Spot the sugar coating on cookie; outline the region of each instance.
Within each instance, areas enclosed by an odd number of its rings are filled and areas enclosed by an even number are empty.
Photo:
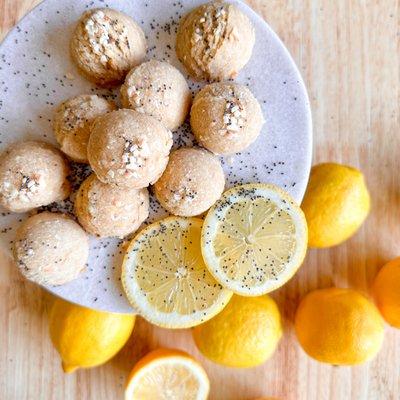
[[[93,173],[83,182],[78,191],[75,202],[75,213],[80,223],[86,231],[99,237],[124,237],[136,231],[139,227],[147,218],[149,214],[149,197],[147,189],[141,189],[121,188],[115,185],[110,185],[102,183]]]
[[[69,99],[62,103],[56,112],[54,120],[54,133],[57,140],[60,145],[61,149],[68,157],[77,162],[87,163],[87,147],[90,134],[90,129],[94,119],[101,115],[117,109],[114,103],[96,95],[81,95]]]
[[[250,19],[233,4],[217,1],[202,5],[196,8],[183,18],[179,26],[176,45],[177,56],[194,78],[214,81],[234,78],[250,59],[255,41],[255,31]]]
[[[94,121],[88,146],[88,157],[91,167],[102,182],[132,189],[138,189],[143,188],[154,182],[160,177],[168,162],[169,153],[172,146],[172,133],[153,117],[133,110],[121,109],[99,117]]]
[[[246,86],[229,82],[208,84],[195,96],[191,110],[190,120],[192,129],[197,141],[204,147],[216,154],[226,155],[235,153],[243,150],[256,140],[264,123],[264,120],[260,104],[250,91]]]
[[[88,259],[89,251],[89,242],[87,234],[84,231],[74,220],[64,214],[44,212],[33,216],[23,223],[17,232],[14,248],[14,259],[16,264],[23,275],[28,279],[39,284],[46,285],[61,285],[69,282],[78,277],[79,273],[83,270]]]
[[[89,79],[97,84],[104,86],[113,86],[123,81],[127,73],[135,66],[141,63],[146,54],[147,46],[144,32],[140,27],[132,18],[127,15],[115,10],[107,8],[100,8],[87,11],[83,14],[78,22],[72,37],[70,45],[71,53],[73,59],[83,74]]]
[[[70,192],[70,185],[68,180],[69,168],[68,163],[60,151],[47,143],[34,141],[18,142],[7,149],[0,157],[0,204],[8,210],[14,212],[25,212],[41,206],[44,206],[57,201],[63,200],[69,196]]]
[[[156,196],[161,205],[171,213],[175,215],[184,216],[195,216],[201,214],[210,208],[221,196],[225,185],[225,179],[223,170],[220,162],[218,158],[206,150],[198,148],[181,148],[171,153],[168,165],[166,169],[161,177],[154,186]]]
[[[189,111],[191,102],[191,93],[184,77],[177,69],[168,63],[155,60],[151,60],[140,65],[131,70],[127,76],[124,84],[121,88],[121,101],[124,108],[130,108],[142,113],[148,114],[154,117],[163,123],[168,129],[173,130],[179,127],[184,121]]]

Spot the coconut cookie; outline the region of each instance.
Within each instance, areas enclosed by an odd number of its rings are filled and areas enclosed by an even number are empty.
[[[257,100],[246,86],[229,82],[224,83],[214,83],[206,86],[195,96],[191,110],[191,115],[190,120],[192,129],[197,141],[204,147],[216,154],[226,155],[242,151],[255,141],[261,130],[264,120],[261,107]]]
[[[202,5],[190,12],[181,22],[178,30],[176,46],[177,56],[194,78],[210,80],[223,80],[234,78],[250,59],[255,41],[255,32],[251,20],[234,5],[218,1]]]
[[[121,101],[124,108],[130,108],[153,116],[164,124],[168,129],[173,130],[179,127],[184,121],[189,111],[191,102],[191,93],[184,77],[175,67],[166,62],[151,60],[136,67],[127,75],[125,83],[121,88]]]
[[[97,176],[103,183],[112,184],[131,189],[138,189],[146,187],[157,180],[163,172],[168,162],[169,153],[172,146],[172,133],[153,117],[126,108],[98,117],[94,122],[88,146],[88,157],[90,164]]]
[[[92,81],[102,86],[112,86],[122,82],[129,71],[143,60],[146,54],[147,46],[144,33],[132,18],[116,10],[105,8],[86,11],[80,18],[73,34],[70,45],[71,53],[73,59],[83,74]]]
[[[69,172],[68,163],[59,151],[47,143],[32,141],[18,142],[6,150],[0,157],[0,204],[10,211],[15,212],[25,212],[41,206],[47,205],[53,202],[62,200],[68,197],[70,193],[70,185],[67,179]]]
[[[87,146],[90,134],[91,125],[96,117],[116,109],[116,107],[114,103],[96,95],[82,95],[72,98],[62,103],[57,110],[54,121],[54,130],[55,136],[64,153],[73,160],[78,162],[87,163]]]
[[[156,183],[154,187],[156,196],[161,205],[174,215],[185,216],[195,216],[201,214],[210,208],[221,196],[225,185],[225,179],[222,167],[218,158],[204,149],[188,148],[182,148],[171,153],[168,165],[162,176]]]
[[[87,236],[83,229],[67,215],[45,212],[30,217],[18,230],[14,248],[14,256],[15,262],[23,275],[28,279],[39,284],[46,285],[61,285],[71,281],[76,278],[83,269],[88,258],[89,252],[89,241]]]
[[[139,189],[121,188],[117,186],[104,184],[97,178],[94,173],[83,182],[78,191],[75,203],[75,212],[80,223],[88,233],[101,237],[123,237],[137,230],[142,223],[147,219],[149,212],[149,197],[147,189]]]

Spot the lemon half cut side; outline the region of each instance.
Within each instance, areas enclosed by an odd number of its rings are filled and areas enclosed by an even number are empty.
[[[128,379],[125,391],[125,400],[154,400],[158,399],[183,400],[206,400],[208,396],[210,385],[207,375],[202,366],[186,353],[178,350],[160,348],[151,352],[141,359],[135,366]]]
[[[307,225],[303,212],[291,197],[285,192],[276,186],[267,184],[248,184],[235,187],[225,192],[221,198],[209,211],[205,219],[202,231],[202,242],[201,247],[204,260],[211,273],[220,284],[238,294],[245,296],[258,296],[272,291],[280,287],[291,278],[303,262],[307,248]]]
[[[232,292],[222,287],[214,278],[208,270],[202,258],[200,245],[201,231],[203,221],[197,218],[169,217],[150,225],[140,232],[132,241],[125,256],[122,268],[122,283],[129,301],[143,317],[153,324],[168,328],[185,328],[194,326],[206,321],[222,310],[232,296]]]

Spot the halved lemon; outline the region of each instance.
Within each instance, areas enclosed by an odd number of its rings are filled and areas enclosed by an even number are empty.
[[[260,184],[249,184],[235,187],[225,192],[221,198],[209,211],[205,219],[202,232],[202,252],[204,260],[210,271],[218,282],[225,287],[240,295],[247,296],[257,296],[273,291],[289,280],[303,262],[307,247],[307,225],[303,212],[291,197],[285,192],[274,185]]]
[[[148,321],[156,325],[169,328],[182,328],[195,326],[209,319],[222,310],[232,296],[232,292],[222,287],[209,272],[202,259],[200,243],[202,225],[203,221],[197,218],[169,217],[146,227],[132,241],[125,256],[122,268],[122,283],[127,296],[135,309]]]
[[[210,386],[208,378],[202,366],[186,353],[177,350],[165,349],[159,349],[150,353],[141,359],[135,366],[128,379],[125,391],[125,400],[157,400],[161,399],[180,400],[203,400],[207,399]]]

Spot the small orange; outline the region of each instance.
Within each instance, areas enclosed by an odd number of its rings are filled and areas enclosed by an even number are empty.
[[[312,291],[303,298],[296,312],[295,321],[295,328],[298,339],[303,349],[312,357],[319,361],[335,365],[352,365],[362,363],[374,357],[380,349],[383,341],[384,333],[383,321],[376,307],[364,296],[360,293],[351,289],[330,288]]]
[[[208,378],[202,366],[198,363],[188,354],[182,351],[171,349],[160,348],[151,352],[141,359],[134,367],[128,378],[125,393],[125,400],[155,400],[165,398],[173,400],[189,399],[196,400],[206,400],[208,396],[210,386]]]
[[[376,276],[372,289],[374,298],[381,313],[387,322],[391,325],[397,328],[400,328],[400,257],[386,263]]]

